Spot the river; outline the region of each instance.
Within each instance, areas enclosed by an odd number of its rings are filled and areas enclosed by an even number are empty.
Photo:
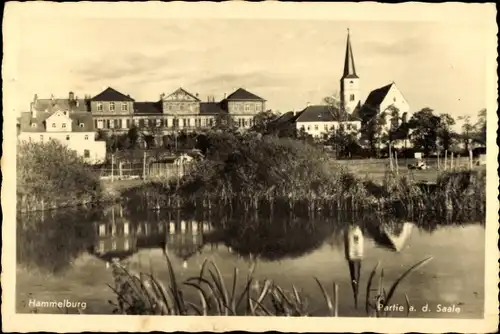
[[[408,268],[427,257],[433,257],[431,261],[414,271],[401,282],[391,302],[392,310],[388,315],[398,317],[417,317],[482,318],[484,305],[484,223],[472,221],[459,223],[447,220],[439,221],[415,221],[405,218],[377,218],[374,214],[364,215],[340,212],[333,217],[324,217],[320,215],[296,216],[287,213],[268,215],[257,213],[223,213],[164,211],[142,211],[117,205],[90,210],[65,209],[27,215],[19,215],[17,225],[17,240],[16,311],[22,313],[76,313],[75,309],[35,307],[35,301],[60,301],[85,302],[85,314],[112,314],[114,307],[109,301],[117,300],[110,286],[113,282],[109,261],[117,259],[136,271],[153,272],[160,280],[167,281],[168,275],[165,254],[171,259],[177,278],[182,281],[198,274],[203,261],[208,258],[215,261],[227,283],[231,287],[234,267],[238,269],[239,278],[237,290],[242,291],[247,274],[253,269],[255,279],[271,279],[282,287],[291,291],[293,285],[306,296],[312,315],[323,316],[329,313],[315,277],[332,293],[334,282],[338,284],[339,316],[366,316],[365,306],[366,284],[370,273],[377,263],[384,271],[384,286],[387,291],[393,282]],[[406,310],[406,297],[413,308],[408,316]],[[402,305],[406,311],[398,311]]]

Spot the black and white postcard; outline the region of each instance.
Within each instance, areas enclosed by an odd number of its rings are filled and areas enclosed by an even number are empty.
[[[3,24],[3,151],[2,160],[2,330],[26,332],[133,331],[166,331],[405,332],[491,332],[498,327],[498,263],[497,29],[495,4],[426,3],[231,2],[36,2],[7,2]]]

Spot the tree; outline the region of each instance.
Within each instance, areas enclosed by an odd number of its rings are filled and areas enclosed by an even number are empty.
[[[140,135],[139,133],[139,129],[134,125],[132,125],[132,127],[128,130],[127,135],[129,142],[130,148],[134,149],[135,148],[137,147]]]
[[[214,118],[214,122],[212,128],[214,130],[224,131],[228,131],[233,132],[237,130],[237,126],[236,122],[232,116],[228,113],[217,113]]]
[[[362,133],[362,139],[366,141],[370,148],[371,154],[375,153],[378,158],[380,155],[381,144],[386,140],[387,134],[384,130],[387,123],[387,112],[382,112],[374,115],[370,118],[364,121],[363,122],[361,131]]]
[[[436,151],[437,147],[437,139],[439,127],[441,123],[440,117],[434,114],[432,109],[428,108],[425,108],[415,113],[409,121],[409,128],[413,130],[411,138],[414,148],[423,151],[426,155]]]
[[[272,125],[274,121],[278,119],[279,115],[275,113],[271,110],[267,110],[265,111],[259,112],[253,119],[253,126],[251,127],[251,131],[254,131],[263,134],[267,134],[273,131],[274,130]]]
[[[358,140],[358,136],[357,132],[347,131],[346,130],[343,124],[339,124],[339,129],[332,129],[328,135],[327,133],[327,138],[325,144],[333,146],[335,150],[337,157],[351,157],[353,153],[359,151],[360,147]]]
[[[449,150],[453,143],[456,137],[456,133],[453,131],[452,127],[455,123],[453,117],[448,114],[441,114],[439,117],[439,122],[437,132],[437,138],[438,140],[437,145],[437,149],[445,151],[445,150]]]
[[[482,145],[486,145],[486,134],[487,110],[488,109],[484,108],[479,111],[478,116],[478,120],[476,124],[475,123],[476,136],[475,141]]]
[[[464,116],[459,116],[458,119],[463,121],[463,125],[461,126],[462,132],[460,136],[464,144],[465,150],[465,151],[469,152],[470,145],[474,137],[475,131],[474,125],[471,122],[471,118],[468,114]]]

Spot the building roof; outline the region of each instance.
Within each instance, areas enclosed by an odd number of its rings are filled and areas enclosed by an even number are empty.
[[[22,112],[20,119],[20,132],[46,132],[46,121],[54,112],[51,113],[47,112],[39,112],[34,119],[31,112]],[[90,113],[85,113],[79,112],[77,113],[69,113],[68,117],[69,116],[72,121],[72,132],[93,132],[94,128],[92,116]]]
[[[182,95],[186,95],[191,97],[197,101],[201,101],[198,97],[190,93],[181,87],[180,86],[177,90],[167,96],[168,97]]]
[[[295,112],[294,111],[290,111],[281,115],[276,119],[273,122],[276,124],[282,124],[290,121],[296,117],[297,116]]]
[[[226,110],[222,109],[219,103],[215,102],[201,102],[200,105],[200,115],[214,115],[223,113],[227,114],[228,113]]]
[[[109,87],[91,99],[93,101],[124,101],[133,102],[134,100],[128,95],[123,94],[114,89],[110,87]]]
[[[228,96],[225,100],[232,101],[236,100],[237,101],[245,101],[252,100],[261,101],[265,101],[265,100],[258,96],[254,94],[249,92],[242,88],[240,88]]]
[[[32,108],[37,111],[44,112],[46,111],[50,113],[60,110],[65,111],[86,112],[90,110],[88,103],[85,99],[78,99],[70,100],[67,98],[50,98],[48,99],[37,99],[31,103]]]
[[[352,121],[359,121],[359,118],[352,114],[346,114],[344,119],[341,119],[341,114],[340,110],[328,105],[313,105],[307,107],[297,115],[296,115],[295,119],[291,118],[296,122],[329,122]]]
[[[380,105],[383,101],[394,83],[391,83],[387,85],[376,89],[371,91],[365,102],[365,105],[368,105],[376,108],[380,106]]]
[[[343,77],[341,78],[358,78],[355,68],[354,58],[350,41],[350,36],[348,31],[346,49]]]
[[[162,105],[160,101],[156,102],[135,102],[134,105],[134,114],[145,115],[156,115],[163,114],[163,112]]]

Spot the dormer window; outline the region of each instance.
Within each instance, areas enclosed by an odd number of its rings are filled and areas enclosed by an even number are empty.
[[[31,126],[33,128],[34,128],[38,125],[36,123],[32,123]]]
[[[62,123],[62,128],[66,128],[66,123]]]
[[[396,97],[395,98],[394,96],[393,101],[396,102]]]
[[[79,125],[82,129],[84,127],[84,123],[80,123]]]
[[[110,102],[110,110],[111,112],[115,111],[115,103],[114,102]]]
[[[127,103],[122,103],[121,108],[122,111],[127,111],[128,110],[128,106]]]
[[[55,128],[56,126],[56,124],[54,123],[52,123],[52,128]]]
[[[103,104],[100,102],[98,102],[97,105],[97,111],[103,111]]]

